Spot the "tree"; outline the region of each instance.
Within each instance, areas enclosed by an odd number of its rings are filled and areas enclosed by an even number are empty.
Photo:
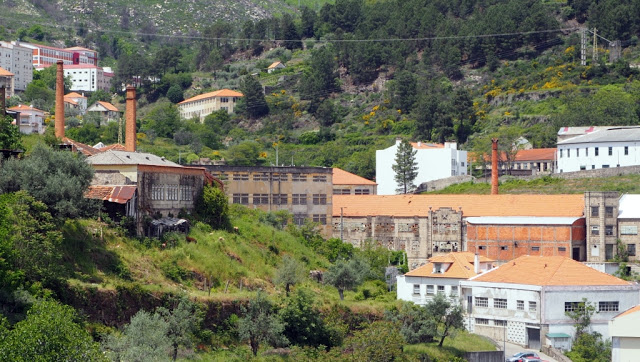
[[[400,331],[407,343],[413,344],[418,343],[427,343],[433,341],[435,325],[434,327],[433,319],[429,314],[427,309],[412,302],[402,302],[399,306],[385,312],[385,315],[387,319],[400,325]]]
[[[250,300],[247,308],[243,307],[243,317],[238,320],[238,331],[239,335],[242,340],[248,340],[253,354],[256,357],[260,344],[267,343],[274,345],[287,344],[287,339],[283,336],[284,326],[273,311],[273,307],[264,294],[265,293],[259,291],[254,298]]]
[[[172,347],[172,357],[174,361],[177,359],[178,350],[180,346],[188,348],[192,346],[195,338],[194,334],[198,331],[203,318],[196,305],[186,297],[182,297],[179,303],[173,310],[169,310],[163,307],[159,307],[156,311],[165,321],[168,325],[167,335]]]
[[[13,119],[9,116],[0,117],[0,149],[6,149],[13,150],[22,148],[21,139],[21,134],[18,126],[12,124]]]
[[[184,93],[180,86],[176,85],[172,85],[167,91],[166,95],[169,100],[173,103],[178,103],[184,100]]]
[[[401,110],[405,113],[408,113],[412,110],[417,98],[417,81],[413,73],[405,70],[398,73],[398,74],[393,81],[390,86],[391,100],[394,107]]]
[[[324,282],[337,288],[339,293],[340,299],[344,301],[344,290],[352,290],[362,283],[364,277],[368,271],[368,266],[360,260],[356,259],[352,259],[348,261],[339,260],[329,268],[329,270],[324,274]]]
[[[229,148],[227,155],[227,161],[229,165],[238,166],[254,166],[258,164],[258,159],[260,151],[260,146],[258,143],[251,141],[247,142],[244,142],[233,146]]]
[[[284,284],[285,286],[286,295],[289,297],[290,287],[301,282],[304,278],[305,270],[302,264],[301,264],[295,259],[289,256],[285,256],[282,260],[280,267],[276,271],[274,278],[274,284]]]
[[[357,331],[345,342],[353,352],[353,360],[360,361],[382,362],[402,360],[403,352],[403,347],[405,341],[396,324],[386,321],[377,321],[367,325],[361,330]]]
[[[176,71],[179,63],[182,56],[179,49],[174,46],[163,46],[155,55],[151,63],[153,68],[157,72],[164,74],[168,69],[173,68],[174,73]]]
[[[413,182],[418,174],[417,162],[415,160],[415,156],[417,152],[408,141],[404,140],[398,145],[395,159],[395,163],[391,166],[395,174],[394,178],[398,185],[397,191],[406,194],[415,186]]]
[[[169,102],[159,102],[147,113],[143,119],[143,124],[142,128],[146,131],[151,131],[155,133],[155,135],[159,137],[172,138],[175,131],[180,128],[180,118],[178,108]]]
[[[92,105],[98,101],[111,102],[112,98],[110,93],[104,90],[100,89],[98,89],[89,96],[87,103],[89,106]]]
[[[101,361],[105,359],[99,351],[99,347],[83,327],[76,322],[77,316],[73,308],[62,305],[55,301],[49,300],[39,300],[29,310],[25,319],[19,322],[10,330],[4,333],[0,332],[0,360],[7,361]]]
[[[230,225],[229,218],[229,210],[228,199],[223,190],[217,187],[210,185],[205,185],[203,188],[201,193],[196,201],[195,209],[197,217],[211,226],[216,229],[228,229]]]
[[[313,50],[311,58],[309,62],[309,67],[304,73],[299,84],[302,99],[308,99],[317,104],[315,106],[319,105],[322,100],[338,89],[337,81],[338,77],[337,69],[338,67],[335,58],[335,52],[331,46],[323,46],[323,47]]]
[[[589,327],[591,323],[591,318],[594,313],[598,313],[594,304],[590,302],[584,297],[581,302],[576,303],[570,311],[566,311],[565,315],[572,319],[575,323],[576,331],[576,336],[578,336],[586,331]]]
[[[111,334],[104,338],[102,345],[109,356],[111,360],[143,362],[146,361],[160,361],[167,360],[167,353],[171,347],[171,342],[168,336],[169,329],[169,325],[160,314],[156,313],[152,314],[143,310],[139,310],[131,319],[129,324],[125,326],[122,335]]]
[[[303,346],[312,346],[316,347],[322,345],[327,346],[331,346],[331,342],[330,333],[321,316],[318,310],[315,308],[313,294],[305,289],[299,289],[287,302],[285,306],[281,309],[280,317],[285,326],[284,331],[284,336],[293,344]]]
[[[442,347],[445,338],[451,335],[456,331],[464,328],[464,316],[461,304],[453,304],[444,294],[438,293],[432,300],[428,302],[424,307],[432,319],[433,325],[434,326],[433,333],[434,337],[440,338],[439,347]]]
[[[251,118],[258,118],[267,115],[269,112],[269,108],[264,95],[262,86],[256,77],[249,75],[244,77],[240,83],[240,89],[244,96],[241,99],[240,109],[244,108],[244,112]]]
[[[93,200],[85,199],[84,195],[93,177],[93,168],[84,160],[84,156],[74,153],[62,151],[56,151],[39,143],[33,149],[30,155],[21,160],[11,159],[6,161],[0,171],[0,192],[4,193],[25,190],[36,199],[46,204],[50,213],[56,218],[71,218],[91,214],[97,211],[97,203]]]
[[[606,362],[611,361],[611,342],[607,341],[603,341],[601,334],[597,332],[593,332],[591,333],[583,333],[577,336],[572,345],[571,351],[565,353],[573,362]]]

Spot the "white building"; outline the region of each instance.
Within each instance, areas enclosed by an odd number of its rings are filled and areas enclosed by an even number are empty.
[[[609,323],[609,330],[612,340],[612,362],[634,362],[640,360],[640,328],[637,327],[640,325],[640,304],[614,317]]]
[[[0,67],[14,74],[14,89],[22,91],[26,90],[27,85],[33,80],[33,76],[32,53],[31,49],[12,43],[0,41]]]
[[[105,120],[110,121],[118,119],[120,116],[120,111],[112,103],[102,101],[98,101],[92,105],[87,109],[87,113],[91,112],[99,114]]]
[[[565,312],[575,310],[583,298],[595,305],[597,313],[592,316],[590,330],[601,333],[605,339],[609,338],[608,322],[621,311],[626,310],[638,304],[640,300],[640,286],[598,271],[572,259],[560,256],[523,256],[506,263],[495,269],[460,283],[464,306],[467,312],[469,330],[474,333],[481,334],[501,341],[505,334],[507,341],[534,349],[540,349],[542,345],[550,345],[562,349],[570,349],[572,339],[575,333],[575,322],[564,314]]]
[[[587,134],[559,141],[557,147],[557,162],[558,166],[556,172],[564,172],[640,165],[640,127],[628,126],[630,127],[612,127],[596,130]]]
[[[444,255],[438,256],[430,258],[428,263],[405,274],[397,277],[397,299],[414,302],[415,304],[424,305],[436,295],[442,293],[458,302],[460,297],[459,286],[460,281],[473,277],[482,272],[489,270],[493,267],[493,260],[466,252],[455,252]]]
[[[415,158],[418,168],[418,174],[413,183],[417,186],[424,182],[447,178],[452,176],[467,175],[467,151],[458,151],[456,142],[445,142],[445,144],[437,144],[417,142],[418,143],[411,143],[413,149],[417,151]],[[391,167],[395,164],[396,153],[401,140],[397,139],[395,144],[388,148],[376,151],[376,181],[378,184],[378,195],[391,195],[396,194],[396,190],[398,186],[395,180],[395,173]]]
[[[97,66],[98,60],[98,53],[93,50],[81,47],[73,47],[64,49],[40,44],[20,42],[13,41],[12,43],[29,49],[29,59],[33,67],[40,68],[44,68],[53,65],[55,65],[58,60],[62,60],[65,66],[68,65],[92,65]]]
[[[286,68],[285,67],[285,66],[282,62],[278,61],[277,61],[273,63],[267,68],[267,71],[269,74],[277,70]]]
[[[93,92],[99,90],[109,91],[111,87],[111,80],[114,74],[106,72],[100,67],[88,64],[70,64],[68,65],[64,64],[64,77],[70,77],[72,82],[71,89],[73,91],[80,91]],[[35,68],[39,70],[45,69],[42,67]]]
[[[178,103],[178,107],[181,117],[184,119],[198,118],[200,122],[204,122],[204,118],[213,112],[224,109],[230,114],[234,112],[234,108],[237,101],[240,97],[244,97],[242,93],[227,89],[223,89],[217,91],[206,93],[190,98]]]
[[[69,100],[75,102],[80,113],[81,114],[85,114],[85,113],[87,109],[87,97],[84,96],[84,94],[80,94],[76,92],[72,92],[65,95],[64,94],[64,98],[65,102]]]
[[[41,134],[45,132],[44,120],[45,116],[45,112],[31,106],[21,105],[9,108],[10,111],[19,112],[19,116],[16,122],[19,127],[21,133],[26,134],[38,133]]]

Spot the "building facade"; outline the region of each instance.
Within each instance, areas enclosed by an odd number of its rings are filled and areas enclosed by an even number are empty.
[[[325,237],[331,236],[333,202],[332,187],[332,169],[320,167],[263,167],[206,165],[205,168],[216,178],[222,181],[225,185],[225,190],[231,203],[244,205],[248,207],[270,212],[272,211],[285,210],[293,214],[293,222],[298,225],[302,225],[307,221],[318,223]]]
[[[76,91],[82,91],[93,92],[100,90],[109,91],[111,87],[111,80],[113,75],[104,71],[103,68],[88,64],[83,64],[73,65],[64,65],[64,77],[70,77],[72,83],[71,90]]]
[[[623,312],[614,317],[609,323],[609,332],[611,337],[612,347],[611,362],[632,362],[637,360],[640,352],[640,328],[637,327],[640,325],[640,304]]]
[[[602,262],[612,260],[616,253],[616,247],[618,235],[619,192],[585,192],[585,198],[586,234],[587,261],[592,262]]]
[[[416,143],[411,143],[413,149],[417,151],[415,158],[418,168],[418,174],[414,182],[415,186],[424,182],[446,178],[453,176],[463,175],[467,175],[467,152],[458,150],[456,142],[447,142],[444,144],[435,144],[418,142]],[[392,195],[396,194],[397,184],[395,180],[395,173],[392,168],[395,162],[396,153],[401,140],[397,139],[395,144],[388,148],[376,151],[376,181],[378,185],[378,195]]]
[[[98,62],[98,54],[96,51],[82,47],[60,48],[31,43],[17,42],[12,42],[12,43],[28,49],[30,50],[30,56],[29,58],[32,64],[32,67],[41,68],[47,67],[56,64],[57,60],[62,60],[65,66],[70,65],[90,65],[97,66]]]
[[[608,322],[621,311],[637,305],[640,300],[640,289],[638,285],[595,270],[581,263],[562,256],[522,256],[476,277],[460,282],[463,305],[467,313],[467,326],[470,331],[490,338],[502,340],[505,335],[508,342],[539,350],[544,345],[551,345],[556,348],[569,349],[571,340],[575,335],[575,322],[564,313],[577,309],[584,298],[595,306],[598,313],[594,314],[591,321],[590,330],[601,333],[605,339],[609,339]]]
[[[75,102],[75,103],[80,114],[85,114],[87,109],[87,97],[84,96],[84,94],[80,94],[76,92],[72,92],[65,95],[64,94],[64,98],[65,102],[69,100]]]
[[[640,238],[638,235],[638,230],[640,227],[640,195],[635,195],[625,194],[620,198],[618,210],[618,239],[620,240],[627,252],[630,261],[636,261],[640,260],[638,253],[638,249],[640,242]]]
[[[45,130],[44,122],[45,116],[45,112],[36,108],[30,106],[22,105],[17,105],[19,106],[12,107],[7,110],[20,113],[18,114],[16,122],[19,127],[21,133],[26,134],[30,134],[34,133],[43,134]]]
[[[377,195],[377,183],[338,168],[333,168],[333,195]]]
[[[102,101],[98,101],[92,105],[87,109],[87,113],[92,112],[95,114],[99,114],[104,120],[109,121],[115,120],[120,118],[120,112],[112,103]]]
[[[187,119],[198,118],[201,123],[204,122],[204,118],[211,113],[222,109],[226,110],[229,114],[234,113],[234,108],[239,98],[244,96],[242,93],[227,89],[224,89],[203,94],[190,98],[178,103],[178,107],[180,115],[183,119]]]
[[[14,90],[24,91],[29,83],[33,80],[33,67],[32,62],[31,49],[21,46],[14,42],[8,42],[0,41],[0,66],[13,74],[14,74]]]
[[[572,172],[586,170],[640,165],[640,127],[628,126],[630,127],[613,127],[596,130],[588,134],[571,138],[558,142],[557,148],[558,150],[558,163],[557,172]]]
[[[4,96],[5,98],[9,98],[13,96],[15,91],[14,82],[14,74],[1,67],[0,68],[0,87],[3,87],[5,89]]]

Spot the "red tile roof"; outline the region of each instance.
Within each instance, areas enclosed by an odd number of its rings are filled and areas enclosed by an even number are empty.
[[[447,278],[466,279],[476,276],[474,265],[475,254],[468,252],[455,252],[444,255],[434,257],[429,259],[429,263],[415,269],[404,275],[408,276]],[[434,263],[446,263],[450,264],[447,270],[442,273],[433,273]],[[493,262],[493,260],[479,255],[479,262]]]
[[[206,93],[190,98],[178,103],[179,104],[183,104],[200,100],[216,97],[243,97],[242,93],[227,89],[223,89],[217,91]]]
[[[635,313],[640,312],[640,305],[638,305],[636,306],[631,308],[615,316],[614,318],[616,318],[627,315]]]
[[[63,96],[66,98],[66,97],[73,98],[88,98],[76,92],[72,92]]]
[[[1,67],[0,68],[0,76],[14,76],[14,74]]]
[[[27,111],[33,111],[45,113],[41,110],[33,107],[20,104],[20,105],[9,108],[9,110],[14,111],[24,112]]]
[[[125,146],[120,144],[111,144],[99,149],[102,153],[103,152],[110,150],[125,151]]]
[[[514,162],[541,161],[554,161],[555,159],[556,148],[542,148],[538,149],[520,150],[516,153]],[[477,153],[469,152],[468,155],[468,161],[472,161],[476,162],[478,158]],[[501,151],[498,154],[499,161],[504,162],[507,160],[507,156],[505,152]],[[491,154],[484,154],[485,162],[491,162]]]
[[[378,185],[374,182],[369,180],[362,177],[346,171],[338,168],[333,168],[333,175],[332,179],[334,185]]]
[[[112,103],[101,101],[96,102],[99,104],[109,111],[118,112],[119,112],[118,108],[116,108]]]
[[[633,284],[608,274],[601,272],[572,259],[561,256],[522,256],[504,264],[497,268],[480,275],[472,279],[473,281],[484,282],[505,283],[544,286],[594,286],[617,285],[629,285]]]
[[[419,142],[411,142],[412,147],[415,149],[435,149],[444,148],[444,144],[429,143]]]
[[[278,61],[277,61],[273,63],[268,67],[268,69],[272,69],[276,68],[279,64],[285,65],[282,62]]]
[[[71,145],[75,150],[79,151],[88,157],[102,152],[102,151],[93,147],[73,140],[66,137],[62,140],[64,144]]]
[[[74,100],[72,98],[64,97],[64,102],[69,103],[74,105],[78,105],[78,103]]]
[[[410,217],[427,215],[431,207],[434,211],[439,208],[449,207],[455,210],[462,208],[464,217],[487,216],[535,216],[558,217],[582,217],[584,210],[584,199],[582,194],[562,195],[505,194],[498,195],[457,195],[333,195],[333,216],[339,216],[341,207],[343,210],[343,215],[347,217],[382,216]]]

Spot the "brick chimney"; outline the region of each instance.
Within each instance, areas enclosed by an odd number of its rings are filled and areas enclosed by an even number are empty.
[[[499,178],[498,171],[498,139],[494,138],[492,141],[492,168],[491,191],[491,195],[498,195],[498,176]]]
[[[126,102],[125,119],[126,123],[125,130],[125,151],[136,152],[136,89],[134,86],[128,85],[126,89]]]
[[[65,125],[64,102],[64,78],[63,61],[58,59],[57,63],[56,84],[56,94],[55,117],[55,136],[58,138],[65,138]]]

